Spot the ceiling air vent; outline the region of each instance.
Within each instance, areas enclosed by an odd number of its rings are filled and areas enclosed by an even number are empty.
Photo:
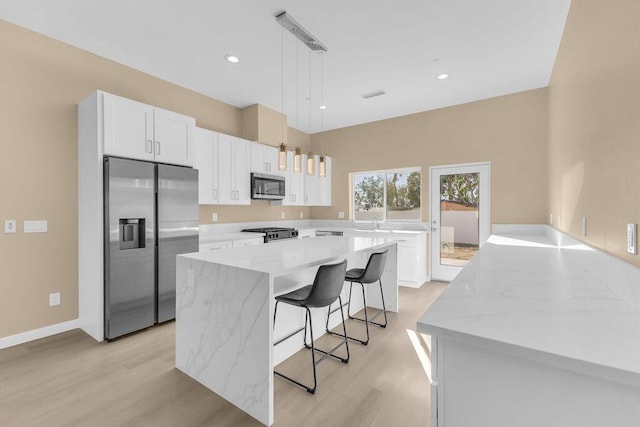
[[[369,99],[375,97],[381,96],[386,94],[387,93],[383,90],[378,90],[371,92],[361,95],[364,99]]]

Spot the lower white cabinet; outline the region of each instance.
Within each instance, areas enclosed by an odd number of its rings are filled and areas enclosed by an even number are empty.
[[[380,232],[364,230],[360,231],[352,230],[343,230],[345,236],[353,236],[376,237],[396,240],[398,251],[397,257],[398,261],[398,282],[402,286],[419,288],[428,278],[427,271],[426,246],[426,232],[405,232],[399,231],[387,233],[383,231]]]

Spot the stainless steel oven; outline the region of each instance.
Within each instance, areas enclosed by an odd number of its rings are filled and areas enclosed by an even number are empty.
[[[281,176],[256,173],[251,173],[251,198],[254,199],[281,200],[285,198],[285,178]]]

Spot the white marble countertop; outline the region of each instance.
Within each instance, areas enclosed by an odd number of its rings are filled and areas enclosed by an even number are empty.
[[[530,232],[510,234],[492,235],[479,252],[417,322],[417,331],[437,336],[446,336],[492,346],[500,351],[511,351],[534,360],[638,386],[640,382],[640,269],[570,238],[548,227],[540,226],[541,232]]]
[[[250,270],[268,273],[275,277],[322,263],[329,263],[339,261],[348,255],[353,253],[386,246],[396,242],[389,239],[370,237],[353,237],[323,236],[311,239],[288,239],[260,245],[232,248],[215,251],[203,252],[179,255],[178,256]]]

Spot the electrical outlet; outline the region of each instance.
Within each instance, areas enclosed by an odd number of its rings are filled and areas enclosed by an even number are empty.
[[[285,219],[285,212],[281,212],[281,219]]]
[[[299,213],[299,218],[302,219],[304,218],[304,215],[302,211]]]
[[[216,213],[212,213],[212,222],[217,222],[218,220],[218,214]]]
[[[56,292],[54,293],[50,293],[49,296],[49,306],[55,306],[60,305],[60,292]]]
[[[338,214],[338,218],[340,219],[344,219],[345,215],[344,211],[339,211]]]
[[[16,220],[5,220],[4,223],[4,233],[16,233]]]

